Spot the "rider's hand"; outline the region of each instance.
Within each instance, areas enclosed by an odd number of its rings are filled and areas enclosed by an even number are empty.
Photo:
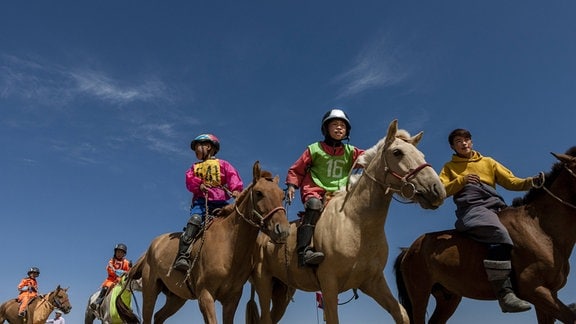
[[[532,186],[533,187],[537,188],[541,188],[544,184],[545,180],[545,176],[544,172],[539,172],[537,175],[531,178]]]
[[[241,193],[242,192],[237,191],[233,191],[232,193],[232,197],[236,199],[237,198],[238,198]]]
[[[116,277],[117,276],[119,277],[125,274],[125,271],[120,269],[119,269],[115,270]]]
[[[296,187],[295,185],[291,184],[287,184],[286,199],[287,197],[288,203],[291,203],[294,198]]]
[[[208,192],[208,188],[203,182],[202,185],[201,183],[199,187],[200,191],[202,191],[204,193]]]
[[[465,182],[467,183],[471,183],[475,184],[480,183],[480,177],[478,175],[474,174],[467,174],[465,177]]]

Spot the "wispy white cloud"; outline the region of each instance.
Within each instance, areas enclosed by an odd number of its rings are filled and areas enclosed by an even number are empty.
[[[147,80],[140,84],[136,85],[122,86],[118,81],[106,76],[102,72],[86,70],[81,71],[70,71],[67,73],[75,86],[78,94],[83,94],[90,95],[105,101],[120,104],[124,104],[136,101],[146,101],[163,96],[165,88],[163,84],[157,80]]]
[[[169,153],[176,154],[182,152],[182,148],[175,144],[175,139],[181,136],[174,129],[174,124],[163,123],[161,124],[147,124],[138,128],[138,132],[137,134],[138,138],[147,143],[147,146],[152,150],[161,153]]]
[[[40,60],[28,59],[7,55],[0,55],[0,97],[4,98],[15,97],[40,105],[67,104],[76,99],[86,96],[92,97],[110,104],[122,105],[137,101],[148,101],[161,98],[165,95],[166,88],[164,84],[153,77],[135,84],[121,80],[117,80],[109,76],[104,72],[84,68],[64,67],[60,65],[41,62]]]
[[[370,89],[387,87],[399,84],[408,78],[412,74],[412,69],[403,59],[405,52],[399,44],[396,44],[387,37],[382,37],[370,44],[359,53],[351,67],[336,77],[334,82],[342,84],[338,97],[341,98],[355,95]]]

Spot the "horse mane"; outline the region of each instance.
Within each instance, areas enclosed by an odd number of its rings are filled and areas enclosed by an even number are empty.
[[[253,183],[249,183],[251,184],[243,190],[238,197],[235,198],[235,202],[226,206],[219,208],[214,211],[215,216],[221,217],[225,217],[229,215],[234,211],[236,203],[243,200],[246,195],[249,191],[250,188],[252,187]],[[263,170],[261,170],[260,176],[264,178],[269,181],[273,181],[273,177],[271,172]]]
[[[538,197],[543,194],[543,191],[536,188],[532,188],[522,197],[518,197],[513,200],[512,205],[514,207],[519,207],[528,204],[532,202]],[[552,166],[551,171],[545,173],[545,181],[544,185],[547,189],[550,184],[554,182],[564,167],[562,162],[557,162]],[[565,154],[576,158],[576,145],[567,150]]]
[[[364,151],[364,153],[359,156],[355,164],[355,165],[359,165],[364,167],[368,166],[371,161],[378,155],[378,151],[385,145],[386,136],[378,141],[375,145],[368,149]],[[403,129],[399,129],[396,134],[396,138],[397,138],[409,143],[412,143],[411,137],[409,132]],[[362,174],[356,173],[349,176],[349,188],[354,186]],[[345,190],[344,188],[340,190]]]

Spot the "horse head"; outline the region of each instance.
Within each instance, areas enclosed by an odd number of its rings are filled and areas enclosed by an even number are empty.
[[[257,227],[270,237],[276,243],[285,243],[289,234],[289,223],[287,219],[285,208],[283,206],[284,194],[283,190],[279,187],[279,176],[272,177],[270,172],[261,170],[259,162],[257,160],[253,167],[253,180],[251,184],[240,196],[237,201],[236,210],[245,220],[254,226]],[[244,205],[245,200],[249,202],[251,206],[250,217],[246,217],[238,208],[238,205]]]
[[[48,301],[56,308],[67,314],[71,311],[72,307],[67,293],[68,288],[61,288],[59,284],[58,287],[53,292],[49,293],[48,297]]]
[[[387,136],[365,152],[357,162],[364,167],[364,175],[383,186],[386,193],[392,192],[400,194],[404,198],[419,203],[424,209],[436,209],[442,204],[446,196],[445,189],[433,168],[426,161],[422,152],[418,150],[416,146],[422,138],[423,132],[413,136],[404,130],[398,130],[398,120],[393,120],[389,126]]]

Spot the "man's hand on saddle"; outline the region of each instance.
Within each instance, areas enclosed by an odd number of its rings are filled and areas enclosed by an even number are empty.
[[[467,174],[465,177],[465,182],[471,184],[476,184],[480,183],[480,177],[478,175],[474,174]]]

